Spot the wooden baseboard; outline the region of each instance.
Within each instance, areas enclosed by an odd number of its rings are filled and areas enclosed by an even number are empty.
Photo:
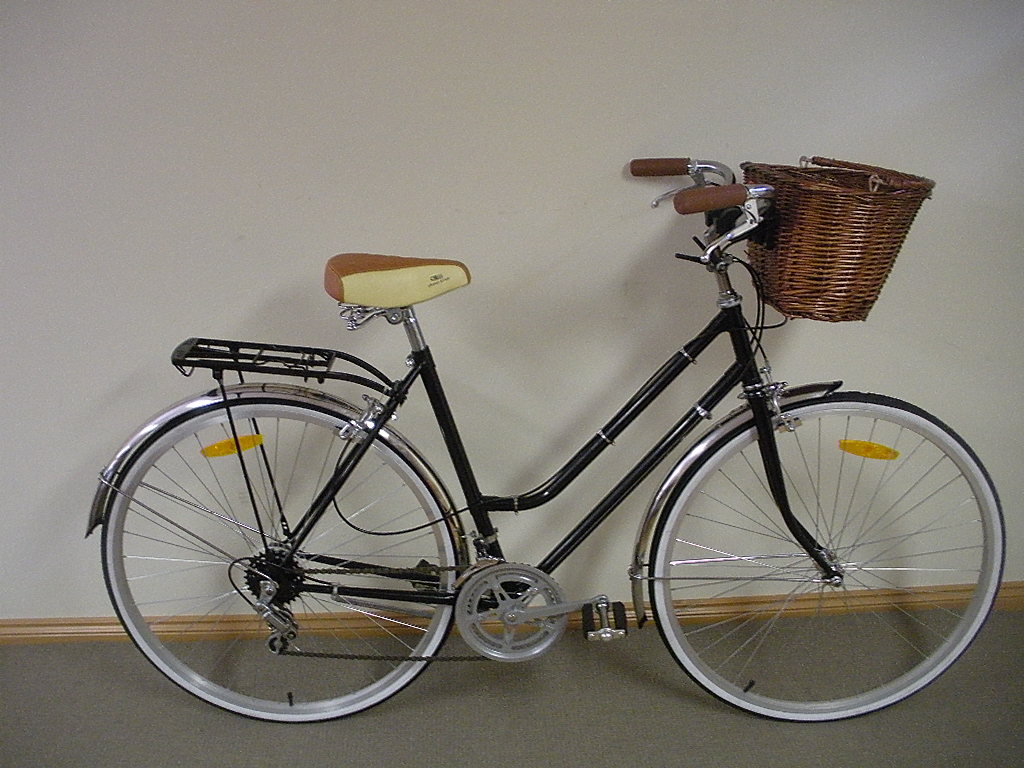
[[[128,638],[116,617],[96,617],[94,618],[52,618],[0,620],[0,645],[25,643],[124,640]]]
[[[92,618],[59,618],[13,619],[0,620],[0,645],[54,642],[112,641],[124,641],[128,639],[117,619],[113,617],[96,617]],[[1003,582],[995,605],[996,610],[1011,611],[1024,610],[1024,581]],[[729,612],[748,610],[750,605],[730,601]],[[635,624],[635,616],[629,611],[630,624]],[[572,628],[578,628],[579,620],[571,622]]]
[[[1015,611],[1024,610],[1024,581],[1016,581],[1012,582],[1004,582],[1000,587],[1000,592],[997,598],[995,608],[999,610]]]

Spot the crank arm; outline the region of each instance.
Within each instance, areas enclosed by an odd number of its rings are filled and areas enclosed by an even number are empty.
[[[515,610],[515,623],[518,623],[568,614],[580,610],[585,606],[593,604],[604,596],[596,596],[589,599],[571,602],[559,603],[520,610]]]

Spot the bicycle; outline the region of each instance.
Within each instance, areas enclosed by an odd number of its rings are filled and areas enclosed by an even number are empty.
[[[184,690],[228,711],[260,719],[294,722],[324,720],[360,712],[400,692],[434,660],[490,659],[509,663],[534,658],[554,646],[578,610],[589,638],[609,641],[627,633],[627,608],[603,595],[570,600],[550,574],[737,389],[741,403],[689,444],[667,473],[640,522],[629,568],[635,624],[643,628],[651,611],[670,654],[701,687],[736,708],[782,720],[823,721],[862,715],[898,702],[929,684],[958,658],[982,627],[998,591],[1005,545],[999,500],[986,471],[970,447],[943,422],[914,405],[884,395],[843,391],[839,380],[791,387],[774,379],[761,342],[766,325],[759,296],[757,320],[748,323],[728,270],[743,261],[728,251],[760,228],[773,199],[772,186],[737,184],[730,168],[715,162],[656,159],[632,162],[633,175],[689,176],[696,185],[669,193],[679,214],[705,212],[708,228],[699,256],[676,255],[707,270],[717,283],[716,313],[701,331],[672,355],[587,442],[540,486],[515,496],[482,493],[413,306],[468,284],[470,271],[459,261],[345,253],[328,261],[324,282],[352,331],[379,317],[404,329],[410,346],[405,375],[392,379],[372,364],[345,351],[192,337],[173,351],[172,362],[184,374],[209,369],[216,386],[163,410],[137,430],[102,472],[87,531],[102,527],[102,569],[112,602],[125,631],[151,663]],[[721,376],[538,564],[507,561],[491,513],[537,509],[561,494],[719,337],[730,341],[733,359]],[[418,381],[422,383],[465,501],[459,506],[427,459],[390,424]],[[364,393],[359,407],[314,385],[343,381]],[[439,654],[453,624],[473,655],[452,657]],[[801,675],[780,674],[779,659],[801,658]],[[302,378],[302,382],[246,381],[246,375]]]

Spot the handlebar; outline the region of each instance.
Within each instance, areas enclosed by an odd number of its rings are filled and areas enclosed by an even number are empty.
[[[725,250],[746,237],[764,221],[764,213],[775,193],[774,187],[768,185],[735,183],[735,176],[729,167],[718,162],[693,160],[689,158],[641,158],[630,161],[629,170],[633,176],[657,176],[680,175],[689,176],[694,185],[665,192],[653,201],[652,206],[656,207],[661,201],[671,197],[676,211],[682,215],[705,212],[708,228],[705,236],[708,242],[703,255],[696,260],[716,269],[728,265],[730,261],[721,259]],[[714,173],[722,181],[721,185],[708,184],[704,172]],[[735,216],[724,215],[729,208],[735,211]]]
[[[732,184],[724,186],[707,186],[687,188],[676,193],[673,198],[674,207],[677,213],[684,215],[743,205],[749,197],[747,185],[739,184]]]
[[[705,185],[704,173],[711,173],[719,176],[723,184],[732,184],[735,180],[735,175],[729,167],[721,163],[687,158],[639,158],[631,161],[629,167],[631,175],[639,177],[653,177],[686,175],[691,177],[699,187]]]
[[[631,175],[638,177],[648,177],[682,175],[689,175],[691,162],[690,158],[639,158],[631,161],[629,167]]]
[[[656,207],[662,200],[672,197],[675,210],[682,215],[704,212],[745,205],[748,200],[774,197],[774,190],[768,185],[746,185],[734,183],[735,177],[730,167],[717,162],[696,160],[689,158],[636,158],[629,163],[630,174],[637,177],[653,177],[683,175],[690,176],[696,186],[673,190],[660,196],[651,204]],[[723,186],[709,185],[704,176],[705,172],[713,173],[722,180]]]

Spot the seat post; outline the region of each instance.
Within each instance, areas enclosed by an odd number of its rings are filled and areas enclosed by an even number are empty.
[[[402,323],[408,337],[411,348],[413,352],[420,352],[426,349],[427,345],[417,318],[412,306],[402,308]]]

